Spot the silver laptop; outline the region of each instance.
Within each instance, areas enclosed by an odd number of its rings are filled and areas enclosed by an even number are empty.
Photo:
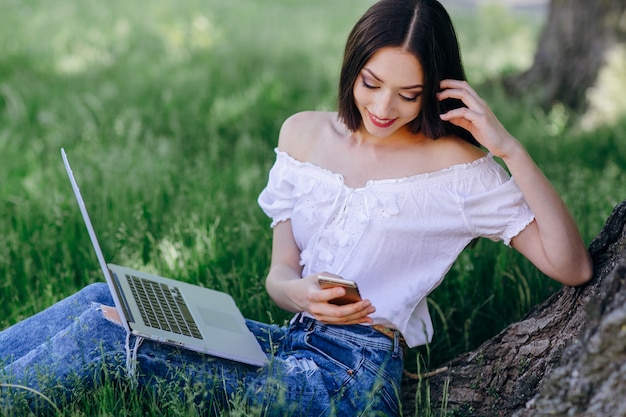
[[[146,273],[121,266],[106,263],[65,151],[61,149],[63,160],[99,263],[112,295],[122,323],[128,332],[144,338],[256,366],[263,366],[269,361],[255,337],[246,326],[244,318],[231,296],[225,293]]]

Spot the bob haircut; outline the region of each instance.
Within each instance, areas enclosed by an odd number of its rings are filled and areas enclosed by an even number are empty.
[[[370,7],[355,25],[347,40],[340,76],[338,98],[338,110],[339,118],[350,130],[355,131],[361,127],[362,120],[354,99],[353,89],[357,78],[365,64],[379,49],[387,47],[400,47],[415,56],[422,66],[424,74],[424,83],[421,112],[408,126],[412,133],[422,132],[431,139],[454,134],[475,145],[480,146],[473,136],[466,130],[440,119],[439,115],[452,109],[465,106],[460,100],[454,99],[438,100],[437,94],[440,90],[440,82],[444,79],[466,80],[461,58],[457,37],[450,18],[443,6],[437,0],[381,0]]]

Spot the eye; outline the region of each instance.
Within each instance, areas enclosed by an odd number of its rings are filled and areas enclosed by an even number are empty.
[[[371,89],[375,89],[378,88],[372,85],[367,83],[367,81],[363,78],[361,78],[361,83],[364,88]]]
[[[418,98],[419,98],[421,94],[417,94],[413,97],[408,97],[401,95],[400,96],[402,100],[409,102],[416,102]]]

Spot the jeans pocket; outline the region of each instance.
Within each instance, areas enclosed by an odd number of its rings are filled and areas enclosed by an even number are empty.
[[[370,409],[377,412],[372,415],[396,416],[400,414],[400,385],[402,369],[403,369],[402,362],[398,363],[397,361],[389,362],[387,367],[367,360],[363,362],[363,374],[368,375],[365,377],[368,381],[370,396]]]
[[[348,345],[343,341],[326,332],[310,331],[305,335],[304,342],[307,350],[318,367],[322,369],[327,390],[331,396],[341,392],[345,387],[353,382],[353,376],[355,371],[360,365],[359,363],[362,357],[360,349]]]
[[[332,408],[336,410],[336,415],[387,415],[391,416],[399,414],[399,385],[402,369],[402,359],[392,358],[392,352],[388,351],[386,357],[383,352],[372,352],[371,348],[367,349],[362,346],[369,344],[364,340],[360,343],[354,339],[354,334],[343,335],[344,330],[326,327],[322,329],[313,329],[309,331],[304,339],[308,350],[319,367],[323,369],[325,386],[331,398]],[[386,359],[380,361],[381,356]],[[371,357],[376,358],[373,362]]]

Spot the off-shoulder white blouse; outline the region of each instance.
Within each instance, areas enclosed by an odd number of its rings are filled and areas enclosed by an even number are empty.
[[[272,220],[271,227],[290,218],[295,240],[301,251],[302,277],[317,272],[328,271],[357,282],[363,297],[371,300],[377,311],[371,315],[375,323],[398,329],[411,347],[430,342],[434,333],[425,297],[438,286],[463,248],[476,237],[484,237],[510,245],[511,239],[535,219],[513,178],[489,155],[467,164],[462,164],[431,173],[396,179],[368,181],[362,189],[346,186],[341,175],[307,162],[299,161],[277,149],[275,163],[270,171],[268,184],[259,197],[258,204]]]

